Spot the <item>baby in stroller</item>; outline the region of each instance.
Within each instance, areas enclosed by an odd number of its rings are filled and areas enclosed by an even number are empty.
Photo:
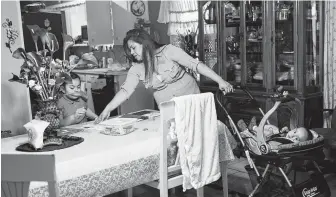
[[[251,176],[251,182],[255,183],[254,188],[248,197],[253,197],[255,194],[259,196],[279,196],[304,197],[310,196],[321,197],[330,197],[330,190],[317,164],[316,154],[321,155],[324,144],[323,137],[318,135],[315,131],[300,127],[290,130],[286,127],[281,129],[269,123],[268,119],[277,109],[281,103],[293,101],[298,101],[292,97],[285,91],[279,90],[273,95],[269,95],[269,98],[274,101],[274,106],[268,111],[265,114],[259,106],[259,110],[263,116],[259,124],[256,123],[256,117],[252,118],[251,122],[248,127],[243,120],[238,120],[237,125],[219,99],[220,92],[217,90],[217,101],[229,121],[232,132],[237,138],[249,164],[246,168]],[[270,183],[270,177],[280,177],[280,180],[284,181],[286,187],[275,186],[274,188],[266,183]],[[308,174],[309,178],[305,181],[296,182],[296,173],[303,171]],[[250,92],[244,87],[240,87],[249,97],[252,101],[256,102]],[[312,163],[314,167],[313,171],[305,169],[302,164]],[[279,188],[280,193],[276,192]],[[257,177],[254,180],[253,176]],[[293,177],[293,180],[288,179]]]
[[[273,143],[275,144],[280,143],[280,144],[284,143],[284,141],[288,143],[293,143],[302,142],[313,139],[315,135],[309,130],[303,127],[299,127],[291,130],[288,129],[288,127],[284,127],[280,130],[275,126],[274,125],[266,124],[263,131],[264,133],[265,138],[269,143]],[[252,131],[252,134],[256,134],[254,130],[256,126],[256,116],[252,117],[251,121],[248,127],[242,119],[238,121],[237,125],[242,133],[241,133],[243,138],[252,136],[248,133]]]

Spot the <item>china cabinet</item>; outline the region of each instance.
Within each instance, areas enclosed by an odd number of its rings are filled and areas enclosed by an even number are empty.
[[[322,95],[323,35],[323,1],[199,1],[199,58],[208,66],[230,83],[247,87],[255,97],[262,109],[268,111],[274,104],[268,96],[274,93],[277,87],[282,86],[301,101],[300,102],[284,103],[272,118],[271,122],[280,126],[300,126],[313,127],[322,126],[322,116],[320,112],[322,108]],[[248,122],[252,115],[260,119],[261,115],[256,107],[252,107],[251,102],[241,90],[237,89],[234,93],[222,99],[223,102],[230,102],[231,113],[235,120],[244,119]],[[199,81],[202,91],[215,91],[217,87],[216,83],[205,77],[201,77]]]

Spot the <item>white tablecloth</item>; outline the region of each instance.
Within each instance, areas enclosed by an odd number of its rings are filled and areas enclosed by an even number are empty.
[[[102,196],[129,188],[158,179],[160,136],[158,130],[160,122],[159,118],[156,119],[151,121],[147,120],[136,123],[136,130],[128,135],[120,136],[110,136],[102,134],[98,131],[88,129],[72,135],[83,137],[85,139],[82,143],[66,149],[58,150],[51,152],[55,154],[56,162],[56,171],[61,197],[82,197]],[[232,137],[227,135],[229,132],[224,124],[219,121],[218,128],[219,133],[220,161],[226,161],[234,159],[231,147],[235,142]],[[15,148],[22,143],[27,142],[27,134],[13,137],[2,139],[1,148],[2,153],[23,154],[44,154],[42,153],[28,153],[15,151]],[[40,196],[48,196],[47,183],[41,182],[31,182],[29,196],[39,197]]]

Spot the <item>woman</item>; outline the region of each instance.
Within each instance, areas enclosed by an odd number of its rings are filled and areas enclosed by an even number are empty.
[[[204,64],[195,59],[194,59],[181,49],[170,44],[166,45],[161,45],[155,42],[146,31],[138,29],[134,29],[127,32],[125,39],[124,37],[123,45],[127,58],[132,62],[132,66],[128,72],[126,80],[120,90],[105,108],[96,121],[98,123],[108,118],[111,112],[115,109],[131,96],[140,81],[148,88],[153,89],[155,100],[159,106],[160,103],[179,96],[200,93],[200,91],[196,81],[184,68],[188,68],[205,76],[217,82],[221,90],[225,93],[233,91],[232,85],[225,81],[211,69]]]

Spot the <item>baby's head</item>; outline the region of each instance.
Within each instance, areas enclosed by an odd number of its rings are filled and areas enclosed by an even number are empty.
[[[66,80],[65,81],[63,85],[64,91],[66,97],[72,100],[76,100],[80,98],[82,96],[81,89],[81,84],[80,77],[75,73],[70,72],[71,81],[70,79]]]
[[[313,137],[312,133],[305,128],[301,127],[294,129],[288,132],[286,136],[288,138],[295,142],[301,142],[309,140],[311,140]]]

